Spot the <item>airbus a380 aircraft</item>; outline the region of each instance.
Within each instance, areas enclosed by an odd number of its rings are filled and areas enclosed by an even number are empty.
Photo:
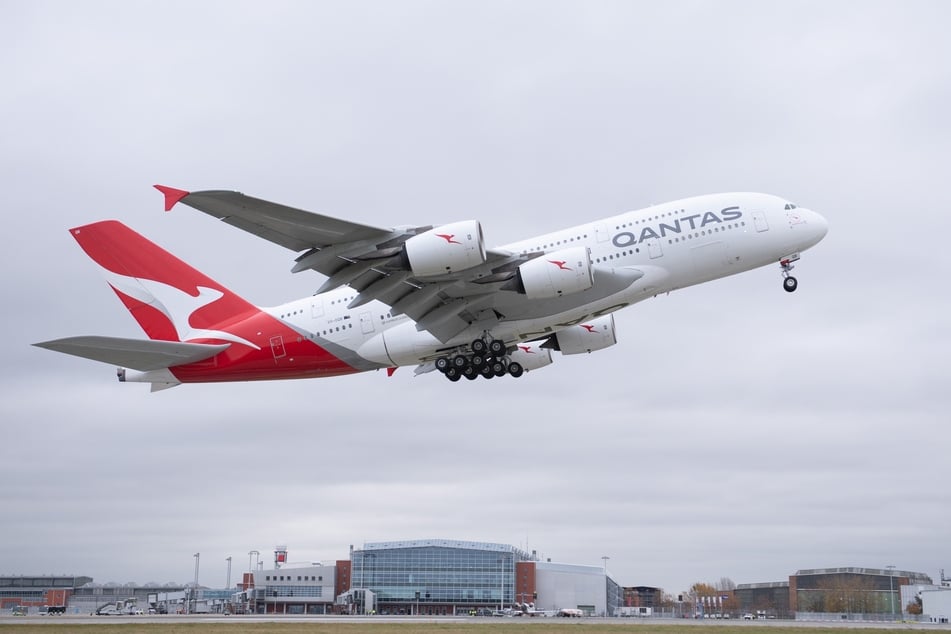
[[[71,229],[71,234],[100,268],[113,289],[149,337],[149,341],[95,336],[71,337],[34,345],[119,366],[119,381],[151,383],[153,391],[187,383],[322,377],[416,364],[417,374],[435,369],[451,380],[517,376],[551,363],[551,349],[569,355],[597,350],[616,344],[613,312],[649,297],[778,262],[786,291],[796,291],[797,280],[789,274],[801,251],[816,245],[828,231],[824,217],[770,194],[728,193],[695,197],[633,211],[496,248],[486,249],[479,221],[471,220],[435,227],[373,227],[280,205],[229,191],[188,192],[158,185],[169,211],[178,201],[298,253],[292,272],[314,269],[328,278],[314,295],[272,308],[258,308],[116,221],[103,221]]]

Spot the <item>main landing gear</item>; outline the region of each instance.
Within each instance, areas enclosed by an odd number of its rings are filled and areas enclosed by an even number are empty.
[[[451,381],[455,382],[464,377],[469,380],[475,380],[480,376],[487,379],[509,375],[518,378],[524,373],[524,368],[517,362],[512,361],[506,356],[507,348],[504,341],[487,337],[473,340],[469,347],[470,352],[440,357],[435,360],[435,367]]]
[[[800,259],[799,254],[795,254],[780,260],[783,278],[783,287],[786,292],[794,292],[798,286],[798,282],[796,278],[790,275],[790,271],[795,267],[792,263]]]

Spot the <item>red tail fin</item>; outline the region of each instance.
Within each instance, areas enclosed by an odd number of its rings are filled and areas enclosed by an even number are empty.
[[[101,267],[108,282],[150,338],[171,341],[221,340],[244,342],[241,338],[226,331],[228,325],[239,321],[258,311],[254,306],[208,277],[117,221],[102,221],[72,229],[71,233],[86,253]]]

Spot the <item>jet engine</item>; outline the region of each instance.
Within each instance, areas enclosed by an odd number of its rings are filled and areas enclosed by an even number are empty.
[[[408,239],[403,246],[403,259],[414,275],[421,277],[430,277],[448,274],[478,266],[486,262],[486,253],[481,225],[478,221],[471,220],[453,223],[437,227]]]
[[[617,343],[613,314],[607,314],[589,321],[582,322],[559,331],[554,336],[554,347],[566,355],[577,354],[599,350],[613,345]]]
[[[531,299],[549,299],[586,290],[593,286],[593,275],[589,248],[578,246],[545,254],[520,265],[517,271],[517,290]]]
[[[542,342],[517,343],[516,349],[508,355],[511,362],[516,362],[520,364],[524,370],[530,371],[536,369],[546,366],[552,363],[551,353],[549,349],[542,347]]]

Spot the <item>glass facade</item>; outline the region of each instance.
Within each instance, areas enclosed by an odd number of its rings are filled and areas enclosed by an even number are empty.
[[[514,601],[515,563],[532,559],[530,555],[508,545],[447,540],[421,540],[405,542],[387,542],[366,544],[362,550],[354,550],[352,556],[351,587],[372,589],[380,603],[413,603],[485,606],[513,605]]]

